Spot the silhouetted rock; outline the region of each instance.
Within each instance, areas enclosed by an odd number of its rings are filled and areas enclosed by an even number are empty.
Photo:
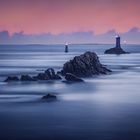
[[[16,76],[11,76],[7,77],[8,78],[4,81],[6,82],[15,81],[19,81],[19,78]]]
[[[74,75],[70,73],[67,73],[65,77],[65,78],[67,81],[76,82],[83,82],[83,80]]]
[[[35,79],[40,80],[50,80],[49,76],[45,73],[40,73],[36,76],[34,76]]]
[[[23,81],[30,81],[45,80],[57,80],[62,79],[59,75],[55,73],[55,71],[51,68],[47,69],[44,73],[40,73],[36,76],[30,77],[32,76],[26,75],[21,75],[21,76],[20,80],[18,77],[8,77],[5,81],[5,82],[10,81],[20,81],[18,80]]]
[[[37,80],[28,75],[22,75],[20,79],[22,81],[34,81]]]
[[[56,81],[57,80],[61,80],[62,79],[61,76],[60,77],[57,73],[55,76]]]
[[[58,98],[54,95],[52,94],[48,94],[44,96],[43,95],[42,99],[48,101],[53,101],[57,99]]]
[[[120,36],[116,36],[116,47],[109,49],[105,51],[105,54],[119,54],[117,55],[121,54],[125,54],[129,52],[125,52],[121,47],[120,40]]]
[[[109,49],[105,51],[105,54],[127,54],[129,52],[125,52],[122,48],[115,47],[110,49]]]
[[[43,73],[40,73],[36,76],[34,76],[34,79],[39,80],[58,80],[62,78],[57,74],[55,73],[54,69],[50,68],[48,69]]]
[[[47,74],[50,79],[56,78],[55,77],[55,73],[54,69],[50,68],[46,70],[45,73],[46,74]]]
[[[65,76],[68,73],[70,73],[80,77],[85,77],[94,75],[99,74],[106,74],[111,71],[105,67],[101,64],[97,55],[95,54],[97,53],[91,52],[87,52],[79,56],[74,57],[74,59],[69,61],[65,63],[61,72],[61,74]]]

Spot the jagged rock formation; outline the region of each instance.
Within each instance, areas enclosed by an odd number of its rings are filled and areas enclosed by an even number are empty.
[[[27,75],[21,75],[21,76],[20,80],[17,76],[12,77],[10,75],[5,81],[5,82],[16,81],[30,81],[45,80],[57,80],[62,79],[59,75],[55,73],[54,69],[50,68],[48,69],[43,73],[40,73],[36,76],[32,76],[34,77]]]
[[[39,80],[58,80],[62,78],[57,74],[55,73],[54,69],[50,68],[48,69],[43,73],[40,73],[36,76],[34,76],[34,79]]]
[[[32,77],[28,75],[22,75],[20,79],[20,81],[34,81],[37,80]]]
[[[16,76],[12,77],[11,76],[6,79],[5,82],[16,81],[30,81],[47,80],[57,80],[62,79],[60,75],[59,77],[60,74],[64,76],[67,81],[80,82],[84,81],[78,77],[88,77],[93,75],[106,74],[107,74],[112,71],[108,69],[100,63],[98,56],[93,52],[87,52],[79,56],[76,56],[71,60],[65,63],[62,70],[59,72],[55,73],[54,69],[50,68],[46,70],[46,71],[35,76],[25,75],[21,75],[21,77],[20,79],[17,77]]]
[[[94,75],[102,74],[106,74],[111,71],[101,64],[97,55],[95,54],[97,53],[91,52],[87,52],[79,56],[75,56],[73,60],[69,60],[71,61],[65,63],[61,72],[61,74],[65,76],[68,73],[70,73],[77,76],[82,77],[86,77]]]

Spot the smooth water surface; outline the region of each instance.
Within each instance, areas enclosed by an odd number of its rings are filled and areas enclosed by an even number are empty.
[[[64,53],[64,45],[19,45],[1,46],[0,47],[0,139],[3,140],[7,139],[14,140],[24,140],[28,139],[39,140],[58,140],[56,139],[65,140],[140,140],[140,63],[140,45],[134,45],[122,46],[127,51],[131,51],[131,54],[117,55],[103,55],[104,50],[114,46],[110,45],[69,45],[69,53]],[[49,81],[27,82],[14,82],[6,83],[2,81],[9,75],[16,75],[27,74],[34,75],[45,70],[50,67],[54,68],[56,71],[62,69],[63,64],[68,60],[72,59],[76,55],[78,55],[86,51],[93,51],[97,53],[102,64],[104,64],[113,71],[110,75],[103,75],[86,78],[84,83],[79,83],[67,84],[61,81]],[[56,95],[58,99],[57,101],[48,103],[41,100],[42,96],[48,93],[52,93]]]

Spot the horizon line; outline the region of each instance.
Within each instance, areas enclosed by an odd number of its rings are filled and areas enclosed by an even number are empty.
[[[17,43],[13,44],[12,43],[10,44],[0,44],[0,46],[5,45],[13,45],[11,46],[16,45],[26,45],[24,46],[33,45],[43,45],[41,46],[50,45],[65,45],[65,43],[55,43],[49,44],[51,43],[47,44],[42,44],[44,43],[40,44],[41,43],[33,44],[35,43],[31,44],[33,43],[25,44],[27,43],[23,44],[25,43],[21,44],[15,44]],[[115,43],[69,43],[71,44],[67,44],[70,45],[115,45]],[[140,44],[134,43],[127,43],[129,44],[125,43],[126,44],[122,43],[121,45],[140,45]]]

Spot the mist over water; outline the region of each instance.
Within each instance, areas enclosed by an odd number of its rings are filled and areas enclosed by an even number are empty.
[[[115,55],[103,55],[104,50],[112,47],[115,45],[69,45],[69,53],[64,53],[64,46],[62,45],[6,45],[0,45],[0,133],[0,140],[10,139],[45,139],[54,140],[58,139],[65,140],[94,140],[140,140],[140,86],[140,45],[124,45],[123,48],[125,51],[132,52],[131,54]],[[2,81],[8,76],[26,74],[35,75],[51,67],[55,69],[56,71],[62,69],[63,64],[77,55],[84,53],[86,51],[93,51],[97,53],[102,64],[103,64],[113,71],[110,75],[102,75],[85,78],[83,83],[79,83],[67,84],[61,81],[16,82],[6,83]],[[52,93],[59,97],[57,101],[49,103],[43,102],[41,100],[42,96],[48,93]]]

